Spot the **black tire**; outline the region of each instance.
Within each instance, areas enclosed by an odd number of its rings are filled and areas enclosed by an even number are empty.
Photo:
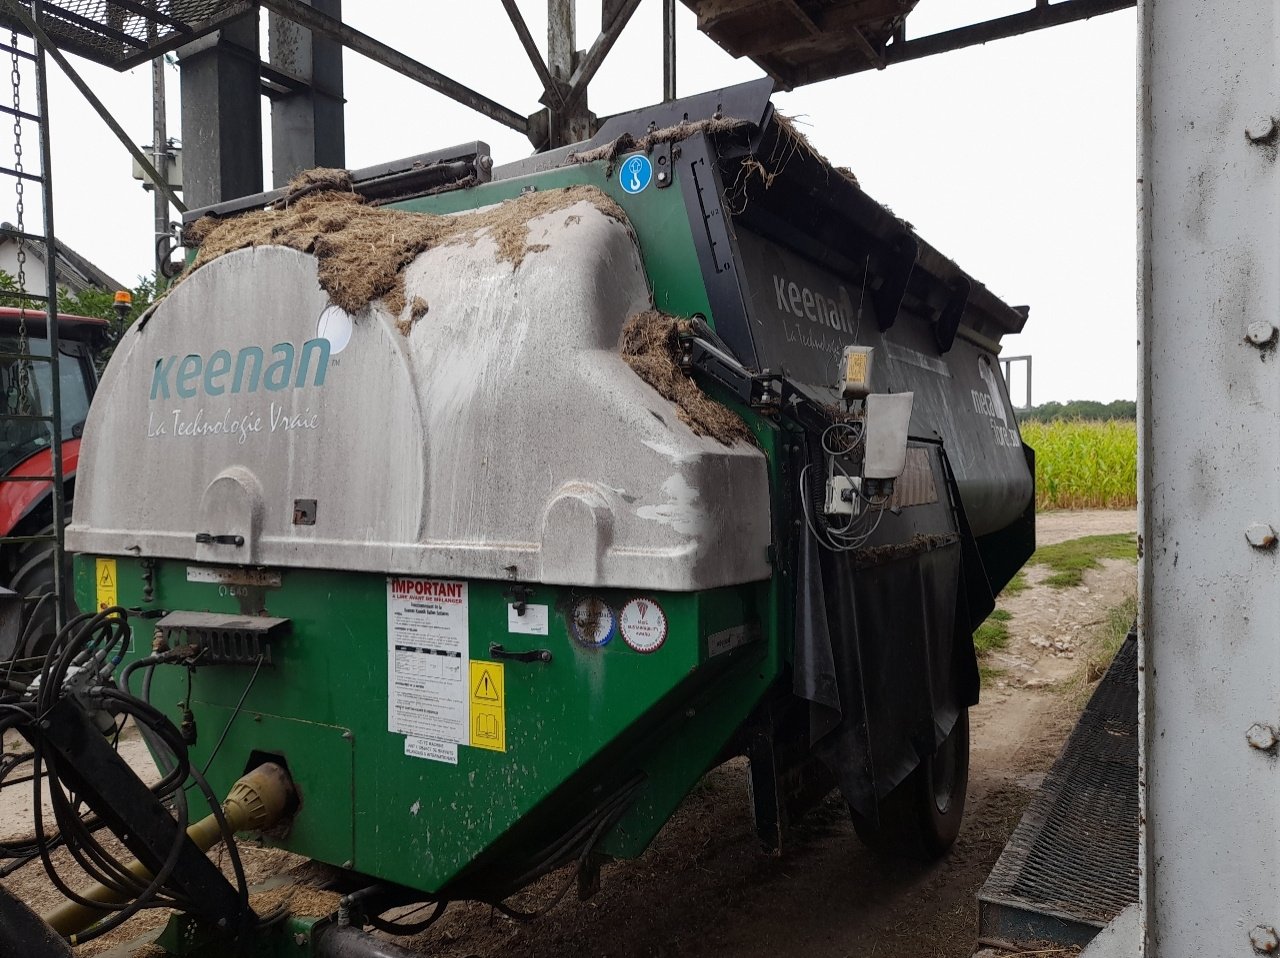
[[[969,727],[967,710],[961,710],[951,732],[933,755],[916,769],[879,804],[879,823],[875,824],[854,814],[855,830],[865,845],[880,854],[930,861],[940,858],[948,851],[958,835],[963,820],[969,765]]]
[[[26,639],[24,647],[19,650],[19,658],[41,657],[46,653],[56,634],[55,606],[53,602],[55,551],[53,541],[26,542],[16,548],[13,579],[8,587],[20,595],[31,597],[50,596],[44,601],[30,601],[25,605],[22,623],[22,634]],[[79,613],[71,596],[72,578],[71,558],[67,554],[64,565],[64,622]],[[50,523],[30,534],[43,536],[53,535],[54,525]],[[70,514],[70,501],[65,511]]]

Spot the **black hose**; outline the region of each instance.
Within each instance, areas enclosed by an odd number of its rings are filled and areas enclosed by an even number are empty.
[[[170,883],[185,844],[190,808],[184,784],[190,781],[208,801],[228,848],[242,915],[250,916],[247,879],[229,826],[219,801],[198,769],[193,768],[180,732],[163,712],[131,693],[128,680],[135,670],[179,658],[162,652],[130,663],[121,674],[122,690],[111,685],[110,672],[128,652],[131,636],[126,611],[118,607],[75,617],[58,632],[40,664],[38,689],[8,678],[0,685],[0,734],[15,729],[30,743],[30,750],[5,757],[0,764],[0,788],[18,783],[8,780],[16,768],[30,766],[33,802],[33,835],[0,843],[1,875],[39,858],[54,886],[69,900],[107,915],[86,932],[70,938],[75,945],[92,940],[118,927],[145,907],[174,907],[200,912],[200,905]],[[99,683],[78,695],[89,707],[97,706],[136,723],[162,763],[162,779],[150,788],[157,798],[170,804],[175,820],[174,839],[155,874],[148,880],[138,879],[96,835],[105,826],[72,791],[78,776],[71,775],[60,756],[46,745],[43,717],[69,694],[66,680],[73,666],[100,672]],[[53,863],[52,851],[63,846],[81,872],[125,900],[119,904],[94,901],[77,894]],[[48,822],[43,807],[46,787],[53,820]]]

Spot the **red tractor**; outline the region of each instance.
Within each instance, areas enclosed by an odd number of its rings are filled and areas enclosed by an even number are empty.
[[[55,553],[53,540],[6,542],[4,538],[53,536],[53,483],[33,478],[52,475],[52,423],[33,418],[51,415],[51,387],[54,364],[46,361],[20,361],[20,309],[0,306],[0,585],[25,598],[20,616],[13,611],[0,626],[0,661],[41,654],[54,634],[55,608],[51,601],[38,602],[39,597],[53,593]],[[110,323],[103,319],[72,315],[58,315],[59,354],[56,364],[60,390],[65,516],[69,517],[75,483],[81,435],[97,381],[95,357],[109,341]],[[44,313],[25,311],[30,356],[49,356]],[[70,608],[70,563],[66,564],[64,609]],[[22,367],[26,365],[26,399],[24,403]]]

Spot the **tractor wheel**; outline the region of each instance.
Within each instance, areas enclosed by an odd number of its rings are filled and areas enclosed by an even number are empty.
[[[54,593],[55,546],[51,541],[25,542],[17,548],[14,566],[15,571],[9,587],[20,596],[36,597]],[[25,646],[19,652],[19,657],[27,658],[44,656],[56,635],[55,606],[51,600],[42,603],[30,602],[25,605],[21,633],[26,636]],[[64,585],[68,595],[63,596],[64,621],[77,614],[78,610],[70,594],[72,570],[70,556],[65,556]],[[50,523],[33,533],[42,536],[54,534],[54,525]],[[67,515],[71,511],[67,502]]]
[[[879,803],[879,824],[874,824],[854,814],[854,824],[859,838],[872,850],[882,854],[931,861],[943,856],[955,841],[961,826],[966,798],[969,763],[969,727],[967,710],[961,710],[951,732],[931,757],[923,762],[896,788]]]

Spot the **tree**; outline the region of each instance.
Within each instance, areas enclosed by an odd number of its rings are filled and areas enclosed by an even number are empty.
[[[158,288],[163,288],[165,281],[156,273],[149,277],[139,277],[136,286],[129,291],[132,297],[132,304],[122,323],[115,310],[115,292],[92,287],[74,293],[63,287],[58,288],[57,307],[59,313],[105,319],[110,323],[108,341],[94,359],[99,371],[104,367],[120,337],[155,300]],[[20,298],[16,277],[0,269],[0,306],[16,307],[26,305],[37,317],[44,312],[40,304]]]

